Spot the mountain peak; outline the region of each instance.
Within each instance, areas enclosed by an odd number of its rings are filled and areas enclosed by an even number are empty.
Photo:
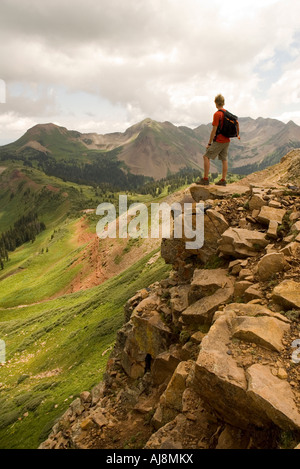
[[[43,124],[37,124],[31,128],[25,133],[28,135],[32,135],[30,136],[37,135],[44,132],[48,134],[52,133],[53,131],[57,130],[62,133],[64,133],[68,130],[64,127],[62,127],[52,123],[47,123]]]

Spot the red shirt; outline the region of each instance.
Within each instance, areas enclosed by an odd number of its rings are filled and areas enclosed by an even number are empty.
[[[213,122],[212,125],[214,126],[218,126],[221,119],[221,128],[223,123],[224,118],[224,114],[220,111],[219,110],[214,114],[213,118]],[[226,143],[230,142],[230,138],[226,137],[219,133],[215,140],[217,142],[222,143]],[[224,111],[226,110],[222,108]]]

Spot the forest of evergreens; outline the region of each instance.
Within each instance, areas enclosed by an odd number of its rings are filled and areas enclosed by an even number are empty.
[[[3,269],[4,267],[4,262],[8,260],[8,252],[13,251],[19,246],[29,241],[33,242],[38,234],[42,231],[46,229],[44,222],[38,220],[37,213],[32,211],[18,219],[10,229],[4,232],[0,236],[0,268]]]

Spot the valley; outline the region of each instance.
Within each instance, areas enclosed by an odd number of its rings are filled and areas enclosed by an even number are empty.
[[[3,267],[0,271],[0,339],[6,342],[6,361],[0,365],[0,448],[36,448],[47,439],[53,425],[86,390],[100,393],[101,383],[114,360],[110,356],[119,338],[118,333],[124,325],[124,306],[138,292],[145,299],[154,291],[161,292],[164,308],[162,317],[168,313],[170,291],[164,285],[172,286],[173,265],[161,253],[161,239],[99,239],[96,235],[96,225],[99,219],[94,211],[101,202],[110,202],[117,206],[119,194],[126,193],[129,203],[142,202],[149,206],[154,202],[181,202],[186,199],[189,189],[201,174],[201,156],[210,126],[201,126],[197,129],[177,128],[169,123],[159,124],[148,119],[123,133],[105,136],[85,135],[49,124],[31,129],[18,142],[0,148],[0,234],[8,232],[22,217],[34,210],[46,228],[29,241],[8,252],[8,259],[3,258]],[[295,149],[274,166],[241,179],[241,175],[230,173],[228,182],[239,182],[236,187],[247,187],[251,184],[299,184],[299,152]],[[240,150],[245,156],[243,162],[251,165],[264,164],[257,154],[253,160],[254,151],[251,141],[256,139],[258,121],[242,120],[245,129],[253,125],[253,135],[249,130],[249,145],[244,145],[242,150],[232,142],[233,167],[239,160]],[[239,193],[230,194],[230,184],[228,193],[233,201],[242,198],[241,207],[246,207],[247,200]],[[191,266],[179,257],[178,261],[187,276]],[[259,139],[260,146],[266,141],[267,131],[262,130]],[[212,183],[219,178],[217,164],[213,169]],[[298,138],[296,127],[291,126],[294,139]],[[270,129],[274,129],[274,122],[263,122]],[[167,256],[176,256],[176,245]],[[269,161],[280,156],[278,148]],[[147,426],[146,432],[149,438],[153,429]],[[282,137],[282,148],[286,148],[291,142],[286,143]],[[207,265],[219,264],[214,257]],[[269,155],[273,148],[271,144],[266,147]],[[119,373],[113,369],[110,380]],[[287,127],[281,123],[283,135]],[[205,256],[215,247],[210,246]]]

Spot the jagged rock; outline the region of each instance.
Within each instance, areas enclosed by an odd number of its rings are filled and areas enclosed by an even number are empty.
[[[101,428],[107,425],[108,423],[109,422],[107,417],[103,414],[103,410],[100,408],[96,410],[91,414],[91,417],[94,423],[100,428]]]
[[[253,283],[249,281],[243,280],[244,281],[239,281],[235,283],[234,288],[234,296],[235,300],[242,299],[244,298],[245,291],[253,285]]]
[[[297,242],[291,242],[286,246],[279,251],[284,254],[286,256],[290,256],[290,257],[298,255],[297,254],[297,252],[299,248],[299,246]]]
[[[95,426],[95,422],[90,418],[89,417],[85,419],[80,423],[81,430],[82,429],[84,431],[88,430],[94,427]]]
[[[300,221],[299,221],[294,224],[293,225],[291,228],[291,231],[294,231],[298,233],[300,232]]]
[[[200,344],[205,336],[204,332],[198,331],[191,336],[191,341],[196,344]]]
[[[272,219],[269,223],[268,231],[267,232],[267,236],[272,239],[277,239],[277,233],[278,227],[279,225],[277,221],[273,220]]]
[[[262,206],[267,205],[267,202],[263,199],[262,195],[258,194],[253,194],[249,201],[249,208],[251,211],[256,210],[260,210]]]
[[[280,352],[284,348],[282,341],[284,333],[290,330],[290,326],[277,319],[270,317],[238,317],[232,321],[232,331],[233,337],[248,342],[256,343],[256,344],[268,349]]]
[[[229,263],[228,270],[231,274],[236,275],[238,275],[242,269],[242,268],[247,266],[247,260],[240,260],[238,259]]]
[[[84,411],[85,410],[83,404],[82,406],[81,400],[79,397],[72,402],[70,406],[70,410],[71,410],[73,415],[77,416],[81,415]]]
[[[266,253],[269,254],[274,252],[278,252],[277,249],[276,249],[274,244],[269,244],[266,248]],[[257,265],[256,267],[256,273],[257,271]]]
[[[271,200],[268,205],[273,208],[282,208],[282,204],[281,203],[276,201],[277,200]]]
[[[210,257],[217,252],[217,243],[221,236],[224,231],[228,229],[228,224],[223,215],[219,213],[215,210],[207,210],[204,216],[204,243],[203,247],[196,252],[197,256],[203,263],[207,262]]]
[[[188,299],[190,288],[190,284],[186,285],[180,285],[176,287],[171,288],[170,291],[171,298],[170,300],[170,304],[174,322],[176,322],[178,319],[183,310],[184,310],[188,307],[189,303]]]
[[[258,299],[262,299],[263,297],[263,295],[259,288],[259,284],[255,284],[257,285],[252,285],[245,290],[244,295],[244,300],[247,302]]]
[[[92,402],[92,396],[90,392],[86,391],[85,391],[81,393],[80,396],[81,403],[84,405],[85,404],[91,404]]]
[[[157,295],[153,294],[154,295],[149,296],[141,301],[139,303],[135,308],[133,312],[133,315],[138,315],[139,313],[143,313],[145,310],[150,311],[155,310],[160,303],[160,299]]]
[[[218,443],[217,444],[216,449],[247,449],[250,442],[249,436],[239,429],[226,424],[225,428],[220,435],[218,439]]]
[[[280,224],[282,223],[283,218],[286,213],[286,210],[282,209],[273,208],[268,206],[263,206],[260,211],[258,218],[259,221],[264,224],[269,225],[270,221],[275,221]]]
[[[217,211],[212,209],[210,209],[206,211],[206,214],[207,216],[214,225],[219,233],[220,234],[221,234],[229,227],[228,223],[225,219],[223,215]]]
[[[278,446],[278,430],[296,430],[300,435],[299,409],[298,369],[291,364],[292,351],[291,343],[299,335],[294,315],[287,315],[291,320],[276,311],[300,308],[297,266],[300,235],[298,228],[300,206],[296,195],[286,196],[283,188],[275,201],[275,191],[253,188],[249,213],[243,208],[245,197],[239,201],[230,198],[212,203],[215,208],[206,211],[204,216],[205,228],[205,244],[201,249],[188,252],[183,239],[163,240],[162,251],[175,268],[170,277],[138,292],[125,306],[126,323],[118,334],[115,348],[107,366],[104,383],[89,393],[82,393],[55,426],[44,447],[49,448],[83,448],[91,446],[102,446],[106,448],[113,443],[117,447],[141,431],[144,439],[149,438],[146,449],[242,448],[255,448],[257,433],[263,440],[262,446]],[[291,269],[287,276],[298,281],[287,280],[274,289],[273,294],[268,293],[270,285],[254,284],[263,277],[258,272],[264,266],[267,278],[272,274],[267,261],[280,259],[285,270],[289,265],[283,260],[288,255]],[[200,270],[202,264],[218,253],[235,258],[228,269]],[[289,219],[294,226],[283,240],[277,239],[278,217],[289,210],[294,210]],[[264,216],[265,230],[254,231],[255,226],[260,228],[258,221],[248,216],[252,211],[252,217]],[[209,194],[210,199],[226,197],[221,187],[219,195]],[[155,410],[153,422],[159,430],[154,433],[150,420]],[[261,256],[259,252],[265,248],[270,256]],[[247,226],[248,221],[252,223],[249,230],[235,227]],[[233,297],[246,303],[231,303]],[[277,221],[269,220],[272,213],[276,215]],[[267,237],[274,239],[274,244],[268,244]],[[273,312],[266,307],[268,299]],[[279,271],[276,262],[273,274]],[[223,215],[230,220],[231,229]],[[218,250],[218,240],[222,248]]]
[[[287,382],[281,380],[273,375],[268,367],[256,364],[247,369],[248,386],[248,393],[252,398],[258,408],[265,414],[279,427],[285,430],[300,430],[300,415],[294,401],[294,396],[290,386]]]
[[[237,364],[233,357],[227,354],[228,348],[227,344],[231,341],[231,331],[230,316],[234,317],[234,313],[231,314],[223,315],[217,319],[201,343],[201,349],[196,364],[193,384],[195,390],[199,393],[200,397],[208,406],[212,407],[223,420],[231,425],[235,425],[241,428],[247,428],[250,421],[258,425],[262,425],[262,416],[254,410],[250,408],[251,402],[246,393],[247,387],[247,383],[244,371]]]
[[[141,301],[149,296],[149,293],[147,289],[143,289],[138,292],[131,298],[127,301],[124,307],[125,321],[126,322],[128,322],[132,313],[134,309]]]
[[[139,305],[138,310],[136,309],[131,318],[131,328],[127,335],[124,348],[121,354],[121,359],[122,367],[129,376],[135,379],[144,375],[146,368],[146,359],[151,360],[155,358],[161,353],[167,349],[172,340],[172,333],[170,329],[162,320],[160,314],[156,311],[142,310]],[[142,301],[150,300],[148,298]]]
[[[103,396],[105,386],[104,382],[100,382],[98,385],[94,386],[94,387],[91,392],[92,398],[92,404],[93,406],[96,405]]]
[[[289,218],[291,222],[292,221],[296,221],[300,219],[300,211],[296,211],[291,213]]]
[[[204,324],[211,324],[212,318],[214,313],[221,305],[229,302],[233,296],[234,290],[233,284],[231,279],[228,276],[225,283],[222,288],[218,288],[212,295],[206,296],[197,301],[186,309],[182,313],[180,321],[184,324],[191,324],[195,325]]]
[[[288,379],[288,375],[285,369],[281,368],[279,368],[277,375],[278,378],[283,379]]]
[[[240,280],[244,280],[248,277],[252,276],[252,271],[249,269],[242,269],[239,274],[239,278]]]
[[[249,195],[250,193],[250,188],[249,186],[237,184],[233,183],[226,186],[218,186],[214,185],[206,186],[202,186],[194,184],[190,187],[190,192],[192,197],[197,203],[200,201],[205,201],[209,199],[220,199],[228,197],[234,195],[232,194]]]
[[[180,356],[176,349],[172,353],[168,351],[162,353],[155,358],[153,363],[151,372],[154,385],[159,385],[165,382],[168,382],[173,374],[176,368],[181,361]]]
[[[182,397],[184,392],[186,388],[186,381],[188,377],[192,364],[192,362],[181,362],[177,367],[165,391],[162,395],[160,399],[158,407],[153,417],[152,422],[155,428],[157,429],[163,426],[167,423],[172,420],[176,417],[177,413],[182,411]]]
[[[189,305],[200,299],[206,296],[209,296],[215,293],[218,289],[223,288],[227,286],[229,282],[228,272],[227,269],[196,269],[194,273],[190,288],[188,297],[189,301]]]
[[[256,305],[230,305],[222,312],[216,314],[216,320],[202,341],[199,355],[196,364],[193,380],[194,389],[198,392],[200,397],[207,405],[215,410],[220,418],[231,425],[246,429],[251,425],[267,428],[274,424],[285,430],[293,429],[299,430],[300,415],[295,405],[293,392],[289,384],[273,376],[269,368],[261,365],[254,365],[247,369],[246,374],[243,368],[239,367],[232,355],[227,353],[231,338],[234,325],[239,318],[234,310],[239,308],[241,314],[247,310],[256,314]],[[264,318],[251,318],[255,320]],[[263,311],[262,307],[258,310]]]
[[[217,242],[220,238],[222,234],[229,226],[223,215],[214,210],[207,210],[204,215],[204,243],[202,248],[196,249],[186,249],[186,240],[184,236],[181,238],[176,238],[172,235],[170,239],[163,239],[161,246],[161,256],[167,264],[171,264],[178,270],[184,267],[184,261],[185,261],[192,256],[197,255],[200,261],[204,263],[214,254],[216,253],[217,247]]]
[[[256,256],[258,251],[262,250],[267,246],[268,242],[266,238],[265,234],[257,231],[248,230],[236,228],[230,228],[222,234],[221,239],[219,243],[219,251],[227,256],[232,256],[238,258],[244,258],[254,256]]]
[[[272,298],[275,303],[277,303],[286,309],[300,308],[300,283],[292,280],[285,280],[275,287],[272,293]]]
[[[258,264],[258,273],[260,280],[265,281],[273,277],[277,273],[286,270],[290,267],[285,258],[285,254],[275,252],[267,254],[262,258]]]
[[[180,238],[175,238],[171,236],[170,239],[166,238],[162,239],[161,248],[161,256],[167,264],[171,264],[177,266],[179,260],[184,260],[190,257],[191,253],[185,249],[185,244]]]
[[[284,316],[279,313],[275,313],[264,306],[260,304],[240,303],[232,303],[224,307],[224,311],[219,314],[233,313],[237,317],[241,316],[258,317],[263,316],[272,317],[276,318],[285,323],[289,324],[290,320]]]
[[[180,413],[173,421],[168,423],[152,435],[143,449],[182,449],[182,443],[181,445],[182,435],[184,434],[182,430],[186,427],[186,417]]]

